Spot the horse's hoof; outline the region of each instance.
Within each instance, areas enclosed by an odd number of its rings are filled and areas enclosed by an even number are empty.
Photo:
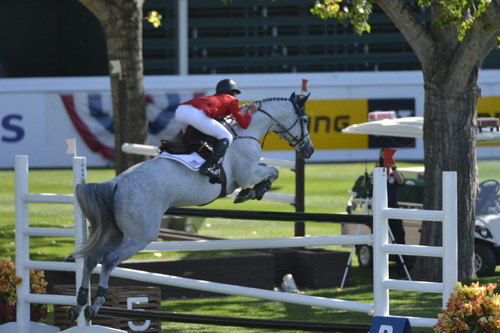
[[[89,321],[96,317],[97,311],[93,308],[95,307],[90,306],[86,306],[84,310],[84,315],[86,320]]]
[[[255,191],[252,189],[248,188],[239,192],[234,201],[234,203],[241,203],[246,201],[251,200],[255,198]]]
[[[78,317],[80,313],[78,309],[75,307],[69,307],[67,311],[67,320],[71,323],[75,321]]]

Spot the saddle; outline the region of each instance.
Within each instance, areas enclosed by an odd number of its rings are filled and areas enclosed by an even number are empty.
[[[213,147],[217,139],[207,135],[193,127],[189,126],[182,133],[173,140],[161,140],[161,144],[159,147],[160,152],[166,152],[173,155],[184,154],[198,153],[202,158],[207,159],[207,157],[213,154]]]

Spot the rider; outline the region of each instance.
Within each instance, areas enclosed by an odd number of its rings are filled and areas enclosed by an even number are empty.
[[[252,104],[244,115],[238,104],[238,100],[235,96],[241,93],[235,81],[228,79],[219,81],[216,87],[216,94],[209,96],[197,97],[181,104],[176,110],[175,117],[180,126],[185,128],[189,125],[210,136],[214,137],[219,141],[215,142],[213,155],[209,156],[199,170],[200,173],[209,177],[211,183],[222,183],[222,179],[217,168],[218,161],[223,157],[227,149],[232,142],[233,138],[230,132],[216,119],[230,115],[234,117],[241,128],[247,129],[252,119],[252,115],[257,109],[257,104]]]

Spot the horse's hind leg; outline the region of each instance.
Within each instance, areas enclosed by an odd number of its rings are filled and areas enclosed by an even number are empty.
[[[111,271],[123,261],[131,257],[141,250],[155,238],[146,240],[144,239],[138,241],[136,238],[124,237],[124,238],[120,245],[113,249],[111,249],[103,256],[99,284],[95,297],[93,305],[85,307],[85,318],[89,320],[95,317],[97,313],[106,300],[106,295],[108,287],[108,283]]]
[[[76,320],[80,314],[82,310],[87,304],[89,299],[89,295],[90,281],[91,274],[100,259],[101,255],[92,255],[84,259],[84,265],[81,285],[78,291],[77,298],[77,305],[68,309],[67,314],[67,318],[70,323]]]

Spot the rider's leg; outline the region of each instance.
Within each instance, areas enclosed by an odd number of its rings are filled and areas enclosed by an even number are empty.
[[[217,169],[218,162],[224,155],[230,143],[226,137],[217,141],[214,146],[214,150],[213,154],[208,157],[203,165],[200,167],[199,172],[203,175],[210,176],[210,183],[222,183],[222,179],[220,173]]]
[[[218,171],[217,168],[218,161],[224,156],[227,149],[233,140],[232,136],[221,123],[209,117],[201,110],[199,110],[189,105],[180,105],[176,111],[176,120],[181,124],[189,124],[202,132],[218,139],[214,147],[214,154],[207,158],[206,162],[200,167],[200,173],[210,177],[211,183],[222,183],[222,180]]]

